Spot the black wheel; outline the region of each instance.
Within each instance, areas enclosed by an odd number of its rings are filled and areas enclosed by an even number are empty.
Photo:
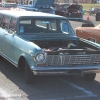
[[[96,15],[96,21],[100,21],[100,12],[97,12]]]
[[[97,12],[96,15],[96,21],[100,21],[100,12]]]
[[[94,27],[94,24],[90,23],[86,23],[88,24],[82,24],[82,27]]]
[[[35,79],[35,77],[28,64],[26,60],[25,63],[25,81],[27,84],[31,84],[34,83]]]
[[[83,74],[84,80],[89,81],[93,81],[95,79],[96,75],[96,73],[92,73],[88,74],[84,74],[84,76]]]
[[[0,54],[0,60],[3,60],[4,59]]]
[[[96,17],[96,21],[100,21],[100,17]]]

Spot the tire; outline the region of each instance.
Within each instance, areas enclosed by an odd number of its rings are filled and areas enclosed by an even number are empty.
[[[84,74],[83,76],[85,81],[94,81],[95,77],[96,77],[96,73],[92,73],[88,74]]]
[[[3,60],[3,58],[0,54],[0,60]]]
[[[94,27],[94,24],[90,23],[88,24],[82,24],[82,27]]]
[[[96,15],[96,21],[100,21],[100,12],[97,12]]]
[[[99,17],[100,16],[100,12],[97,12],[96,15],[96,17]]]
[[[100,21],[100,17],[96,17],[96,21]]]
[[[31,84],[34,83],[35,79],[35,77],[28,64],[26,60],[25,63],[25,81],[27,84]]]

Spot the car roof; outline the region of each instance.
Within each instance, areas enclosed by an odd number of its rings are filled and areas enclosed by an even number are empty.
[[[40,12],[29,11],[25,11],[21,10],[22,11],[14,10],[0,10],[0,13],[7,15],[18,17],[25,17],[23,16],[28,17],[26,16],[30,17],[28,16],[33,17],[33,16],[36,17],[34,16],[39,17],[50,17],[53,18],[51,17],[55,18],[53,17],[58,18],[66,18],[58,15],[51,14]]]

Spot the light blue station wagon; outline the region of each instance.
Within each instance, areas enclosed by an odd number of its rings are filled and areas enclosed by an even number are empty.
[[[25,82],[28,83],[33,83],[36,77],[36,75],[74,75],[79,74],[83,75],[84,79],[87,80],[92,81],[95,79],[96,73],[100,72],[100,45],[96,43],[83,39],[76,37],[76,36],[68,20],[64,17],[56,15],[38,12],[24,11],[19,11],[1,10],[0,13],[0,55],[6,59],[14,65],[20,69],[24,70],[25,74]]]

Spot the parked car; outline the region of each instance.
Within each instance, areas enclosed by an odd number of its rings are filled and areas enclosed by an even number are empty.
[[[92,14],[97,14],[95,13],[100,12],[100,8],[96,7],[92,7],[90,10],[91,15]]]
[[[84,79],[89,81],[93,81],[95,79],[96,73],[100,72],[100,45],[96,43],[83,39],[77,37],[74,32],[68,20],[64,17],[56,15],[38,12],[24,11],[20,11],[0,10],[0,55],[6,59],[19,69],[24,70],[25,74],[25,82],[29,84],[34,82],[37,75],[41,76],[42,75],[74,75],[79,74],[83,75]]]
[[[53,5],[55,0],[28,0],[28,3],[26,4],[18,4],[18,7],[26,10],[29,11],[43,12],[53,14],[55,14],[55,9],[54,11]]]
[[[58,15],[64,16],[68,18],[69,19],[83,19],[83,13],[84,15],[83,10],[83,9],[82,5],[78,4],[73,4],[63,3],[65,4],[56,5],[55,8],[55,14]]]
[[[76,35],[81,38],[83,38],[91,41],[96,42],[100,44],[100,24],[94,27],[77,27],[76,30]]]

